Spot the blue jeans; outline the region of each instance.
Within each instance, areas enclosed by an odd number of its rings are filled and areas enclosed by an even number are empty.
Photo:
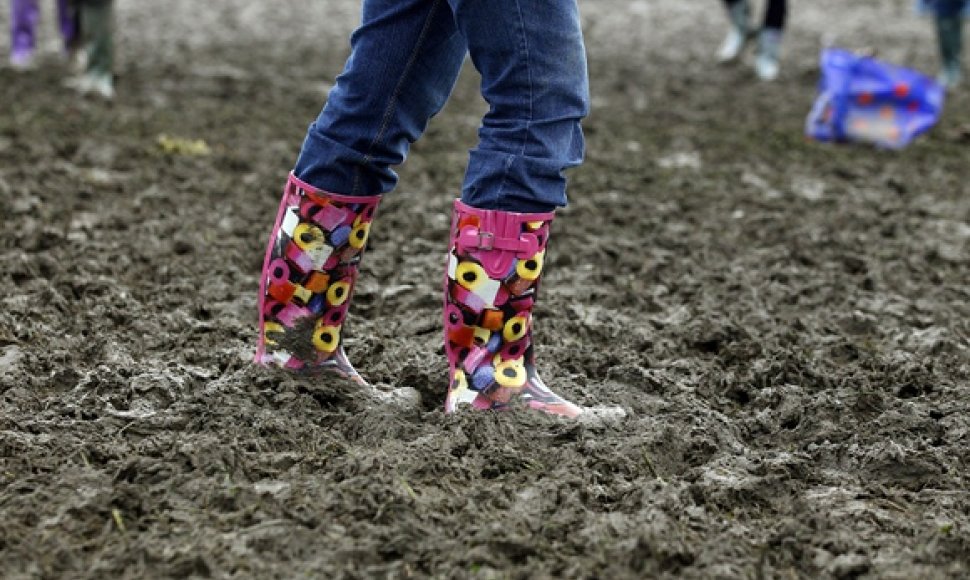
[[[784,30],[787,17],[787,0],[768,0],[765,9],[763,24],[763,28],[769,29]],[[730,8],[743,0],[725,0],[726,5]]]
[[[953,18],[970,11],[970,0],[920,0],[918,3],[918,9],[922,12],[933,12],[938,18]]]
[[[968,4],[970,4],[967,0],[939,0],[937,9],[939,18],[952,18],[960,16],[964,11],[968,9]]]
[[[579,121],[590,111],[586,59],[576,0],[363,0],[363,22],[351,37],[351,54],[318,118],[310,126],[295,168],[296,176],[321,189],[345,195],[371,195],[387,193],[398,183],[392,167],[404,161],[410,145],[422,135],[430,119],[441,110],[453,89],[467,53],[482,77],[481,92],[489,107],[480,127],[478,145],[471,151],[462,190],[462,201],[477,208],[524,212],[542,212],[566,205],[565,169],[581,163],[585,144]]]

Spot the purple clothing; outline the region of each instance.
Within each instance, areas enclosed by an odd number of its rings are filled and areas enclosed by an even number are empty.
[[[13,56],[27,57],[32,54],[36,46],[36,30],[39,19],[39,8],[37,0],[11,0],[11,52]],[[57,9],[60,32],[64,42],[65,49],[70,49],[77,35],[76,12],[71,0],[57,0]]]

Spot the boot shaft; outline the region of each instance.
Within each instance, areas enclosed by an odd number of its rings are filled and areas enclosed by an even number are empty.
[[[961,16],[956,17],[940,17],[936,18],[936,28],[941,58],[945,66],[959,66],[962,51],[963,21]]]
[[[380,196],[352,197],[321,191],[301,181],[291,174],[287,183],[267,249],[260,284],[260,338],[255,361],[295,369],[333,365],[344,375],[357,375],[342,354],[342,330],[352,296],[361,260]]]

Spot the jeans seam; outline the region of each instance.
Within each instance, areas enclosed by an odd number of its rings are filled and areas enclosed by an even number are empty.
[[[531,72],[532,73],[527,35],[525,33],[525,25],[520,1],[516,0],[515,4],[518,21],[518,28],[520,49],[524,56],[525,69],[528,85],[528,118],[525,125],[525,132],[522,138],[519,155],[524,157],[528,143],[530,130],[534,115],[534,89]],[[511,167],[515,160],[514,154],[507,159],[501,181],[498,190],[499,195],[504,199],[505,195],[505,189]]]
[[[383,139],[389,125],[400,95],[403,90],[404,83],[411,71],[417,59],[418,54],[429,31],[431,23],[442,0],[435,0],[428,13],[427,18],[396,86],[385,110],[380,127],[363,158],[362,166],[372,162],[372,151],[375,145]],[[352,187],[353,195],[358,193],[360,186],[361,168],[357,165],[354,172],[354,182]]]

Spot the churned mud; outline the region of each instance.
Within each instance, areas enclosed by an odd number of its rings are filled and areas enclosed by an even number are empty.
[[[970,165],[970,96],[951,95],[942,124],[902,153],[805,142],[801,128],[813,98],[819,46],[874,47],[887,59],[933,72],[936,63],[930,24],[912,15],[908,0],[795,2],[781,80],[757,85],[748,67],[710,64],[725,23],[716,2],[591,0],[583,3],[594,98],[587,164],[572,173],[571,205],[554,222],[538,317],[539,366],[547,382],[580,404],[620,404],[628,416],[616,423],[587,424],[517,413],[443,415],[446,366],[440,343],[440,289],[449,213],[483,107],[471,68],[402,170],[401,186],[380,208],[351,315],[350,358],[381,390],[365,394],[345,384],[254,368],[257,282],[263,249],[286,173],[343,60],[359,6],[353,0],[119,1],[118,101],[111,105],[77,98],[59,86],[65,69],[46,43],[41,68],[24,75],[0,69],[0,574],[6,578],[208,577],[691,578],[961,578],[970,574]]]

